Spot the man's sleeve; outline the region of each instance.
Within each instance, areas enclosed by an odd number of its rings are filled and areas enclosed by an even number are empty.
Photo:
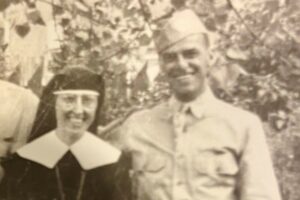
[[[274,171],[271,158],[265,136],[261,121],[256,117],[254,117],[247,129],[243,152],[240,161],[240,174],[239,193],[240,197],[239,200],[279,200],[281,199],[279,190]]]
[[[133,133],[134,125],[132,117],[131,117],[125,121],[122,125],[118,131],[119,131],[119,145],[122,150],[127,153],[131,151],[131,143]]]
[[[38,106],[39,101],[37,97],[30,91],[26,90],[23,95],[22,102],[20,102],[22,105],[22,111],[20,111],[19,121],[17,125],[18,125],[18,129],[17,127],[16,132],[14,135],[14,139],[13,144],[10,150],[10,152],[15,152],[18,148],[22,146],[26,143],[29,136],[31,132]]]

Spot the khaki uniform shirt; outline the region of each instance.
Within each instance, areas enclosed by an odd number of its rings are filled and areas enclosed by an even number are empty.
[[[215,98],[210,91],[206,90],[204,94],[194,102],[188,105],[189,111],[186,118],[185,126],[181,129],[178,125],[174,125],[173,120],[180,103],[173,99],[150,110],[145,110],[131,116],[122,129],[124,148],[132,154],[133,177],[134,197],[139,200],[279,200],[280,196],[261,122],[256,116],[248,112],[232,106]]]
[[[21,146],[26,143],[28,137],[31,131],[33,123],[37,109],[38,103],[38,99],[31,91],[15,85],[4,81],[0,81],[0,144],[0,157],[4,157],[8,154],[14,152]]]

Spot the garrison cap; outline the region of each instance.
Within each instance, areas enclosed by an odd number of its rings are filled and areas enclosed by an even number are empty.
[[[185,10],[181,10],[174,12],[172,16],[165,21],[163,23],[161,27],[158,27],[158,30],[154,32],[154,39],[158,52],[161,52],[170,47],[176,43],[190,36],[200,34],[204,34],[207,38],[209,44],[209,32],[206,28],[205,26],[199,18],[192,10],[188,9],[183,9]]]

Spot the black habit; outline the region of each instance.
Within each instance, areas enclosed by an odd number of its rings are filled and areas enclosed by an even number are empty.
[[[56,164],[53,168],[46,167],[46,166],[31,160],[22,157],[17,153],[14,154],[9,158],[2,162],[2,167],[4,168],[5,174],[0,186],[0,199],[3,200],[130,200],[130,183],[128,171],[129,160],[122,153],[117,162],[107,164],[88,170],[84,170],[76,157],[69,149]]]

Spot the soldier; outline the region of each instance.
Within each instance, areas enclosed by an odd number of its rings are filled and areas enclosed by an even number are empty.
[[[135,198],[139,200],[280,200],[280,195],[261,122],[258,117],[251,113],[228,104],[216,98],[211,91],[208,85],[208,75],[210,59],[209,46],[210,48],[209,34],[197,16],[191,10],[183,10],[175,12],[158,31],[155,36],[161,69],[167,78],[173,95],[169,100],[151,109],[141,111],[133,115],[126,121],[122,130],[124,148],[132,155],[132,175]]]

